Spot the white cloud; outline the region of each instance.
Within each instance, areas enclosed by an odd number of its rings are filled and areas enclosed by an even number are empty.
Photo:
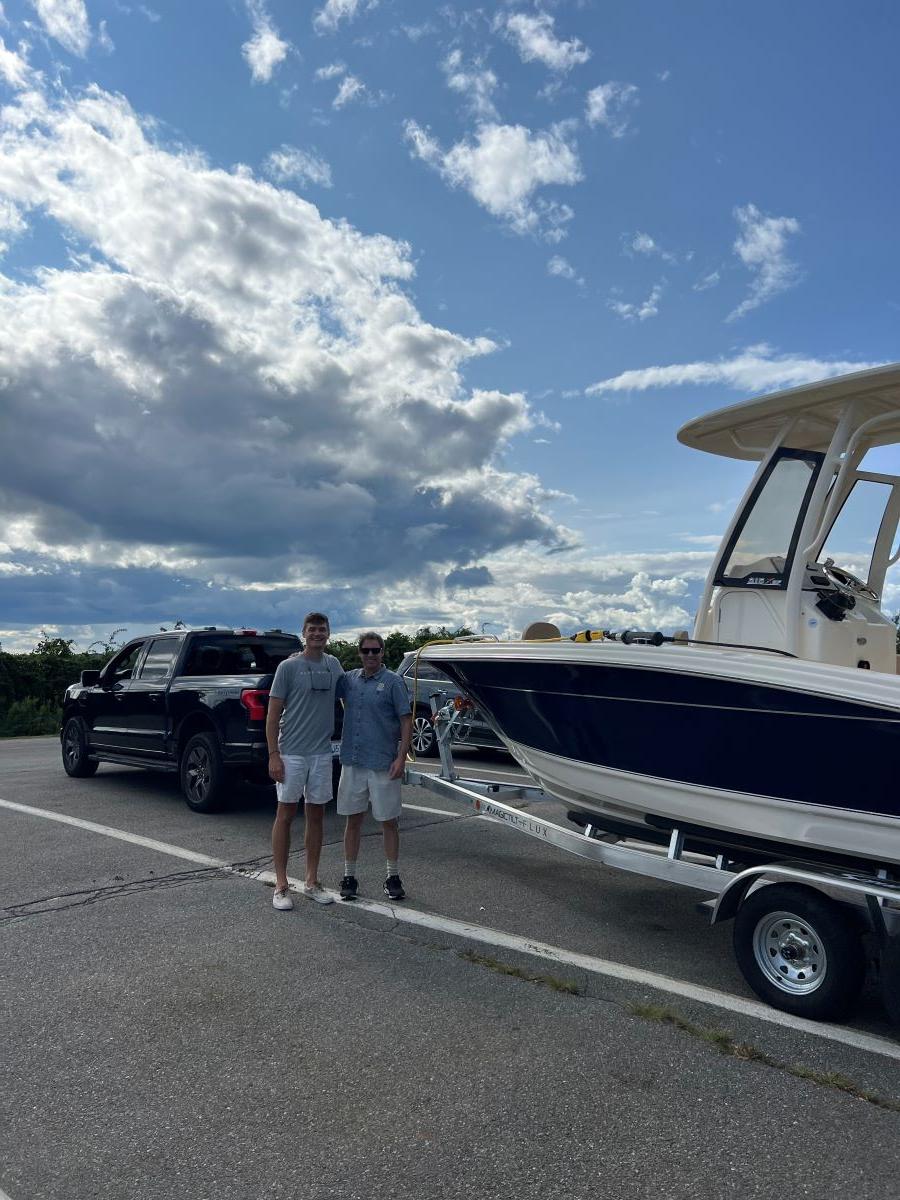
[[[697,281],[693,286],[693,291],[703,291],[711,289],[719,284],[721,277],[719,270],[714,270]]]
[[[337,93],[332,102],[332,107],[339,109],[355,101],[362,100],[366,94],[365,85],[355,76],[347,74],[342,79]]]
[[[85,57],[90,44],[91,34],[86,7],[83,0],[31,0],[48,35],[55,39],[69,52],[79,57]]]
[[[494,72],[484,66],[480,60],[476,60],[469,69],[465,67],[460,49],[454,49],[448,55],[442,64],[448,87],[464,96],[471,111],[476,118],[485,120],[497,118],[497,112],[491,95],[497,88],[498,81]]]
[[[267,158],[264,165],[267,175],[279,182],[294,180],[302,184],[313,184],[328,188],[332,186],[331,170],[329,164],[313,151],[307,151],[284,144],[277,150],[272,152]]]
[[[326,0],[325,5],[313,16],[313,25],[317,33],[334,33],[342,21],[351,22],[357,15],[363,6],[361,0]],[[370,0],[366,7],[374,7],[374,0]]]
[[[9,86],[16,89],[23,88],[29,81],[31,74],[31,69],[23,53],[17,53],[5,46],[4,40],[0,36],[0,78],[4,79]],[[22,52],[23,47],[19,46]]]
[[[641,392],[649,389],[693,385],[712,385],[723,386],[745,393],[765,392],[809,383],[881,365],[875,362],[828,361],[776,354],[766,345],[752,347],[728,360],[706,361],[650,367],[626,371],[619,375],[599,382],[586,389],[588,396],[622,392]]]
[[[609,308],[619,316],[626,320],[635,320],[642,321],[658,315],[659,303],[663,290],[663,283],[654,285],[647,299],[638,304],[624,302],[611,298],[607,302]]]
[[[585,284],[583,277],[579,276],[574,267],[562,256],[556,255],[549,259],[547,265],[547,271],[549,275],[573,281],[581,285]]]
[[[125,100],[91,86],[80,98],[24,95],[0,114],[0,201],[90,247],[91,255],[0,289],[0,374],[5,382],[0,434],[4,449],[0,528],[8,559],[51,575],[16,575],[16,614],[0,584],[5,623],[34,624],[34,612],[60,622],[74,592],[102,597],[116,625],[133,619],[246,620],[252,610],[271,625],[295,621],[298,610],[329,603],[334,614],[359,612],[368,590],[469,565],[515,544],[559,545],[566,535],[545,511],[553,498],[533,476],[503,470],[499,454],[510,438],[533,431],[540,419],[520,393],[466,388],[462,373],[467,361],[495,349],[487,338],[466,338],[422,320],[404,287],[414,273],[408,246],[386,237],[362,235],[345,222],[330,222],[298,194],[255,180],[246,168],[231,174],[210,167],[201,156],[157,144]]]
[[[649,257],[660,257],[663,261],[675,264],[678,260],[678,256],[672,252],[664,250],[655,240],[652,236],[645,232],[637,231],[633,235],[625,233],[622,237],[623,253],[630,255],[638,254]]]
[[[638,89],[635,85],[616,82],[611,82],[597,86],[588,93],[586,99],[586,119],[591,126],[603,125],[614,138],[621,138],[628,132],[630,113],[630,109],[638,103]]]
[[[577,151],[571,141],[571,124],[558,124],[546,131],[534,133],[526,127],[488,123],[479,127],[474,138],[459,142],[445,152],[434,138],[413,120],[405,122],[405,134],[414,155],[434,168],[451,186],[464,188],[486,211],[507,222],[516,233],[541,233],[554,242],[564,235],[563,225],[572,217],[572,210],[563,205],[534,198],[534,192],[547,185],[573,185],[583,178]]]
[[[728,320],[736,319],[797,283],[799,279],[798,267],[787,256],[787,241],[790,236],[800,232],[800,223],[793,217],[767,217],[753,203],[733,210],[741,232],[733,245],[737,255],[754,276],[748,297],[729,314]]]
[[[585,63],[591,56],[591,52],[579,39],[561,40],[554,34],[554,18],[545,12],[539,12],[533,15],[520,12],[498,17],[494,26],[501,29],[516,48],[523,62],[539,61],[552,70],[558,72],[567,72],[575,66]]]
[[[315,73],[315,79],[320,81],[338,77],[346,73],[347,69],[345,64],[340,62],[335,62],[324,67],[317,69]]]
[[[281,38],[273,25],[262,0],[246,0],[247,10],[253,25],[253,35],[242,47],[242,53],[250,68],[253,83],[265,83],[270,81],[276,68],[285,58],[291,45]]]

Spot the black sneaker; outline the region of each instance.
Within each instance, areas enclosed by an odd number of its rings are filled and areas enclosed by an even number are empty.
[[[341,879],[340,888],[340,895],[343,900],[351,900],[357,897],[358,889],[358,881],[356,877],[351,875],[346,875]]]
[[[391,875],[386,878],[383,885],[383,889],[386,895],[391,899],[397,901],[404,900],[406,895],[399,875]]]

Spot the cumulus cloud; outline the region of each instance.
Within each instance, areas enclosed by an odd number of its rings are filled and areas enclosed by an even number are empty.
[[[492,215],[506,222],[515,232],[541,234],[554,242],[564,235],[564,225],[573,215],[569,207],[534,196],[537,190],[548,185],[572,185],[580,181],[582,176],[577,150],[572,142],[572,129],[569,123],[556,124],[548,130],[535,133],[525,127],[487,123],[479,127],[474,137],[458,142],[447,151],[417,122],[409,120],[405,124],[405,135],[414,155],[437,171],[450,186],[463,188]]]
[[[48,35],[53,38],[68,51],[75,56],[84,57],[90,45],[91,35],[87,12],[84,0],[31,0],[41,22]]]
[[[366,94],[365,85],[356,77],[347,73],[342,79],[337,92],[332,102],[332,107],[339,109],[352,102],[362,100]]]
[[[0,39],[0,76],[11,88],[20,89],[26,86],[31,76],[31,71],[21,45],[19,54],[6,46],[1,36]]]
[[[501,30],[516,48],[523,62],[540,62],[555,72],[564,73],[585,62],[591,57],[591,51],[577,38],[566,40],[559,39],[554,32],[554,18],[545,12],[530,14],[520,12],[496,17],[495,27]]]
[[[580,285],[584,284],[584,279],[580,276],[572,265],[563,256],[555,255],[548,260],[547,267],[547,271],[549,275],[573,281]]]
[[[442,64],[448,87],[464,96],[470,111],[478,120],[488,120],[497,118],[497,112],[491,96],[499,84],[495,73],[478,60],[468,67],[464,63],[460,49],[454,49],[447,56]]]
[[[253,610],[274,625],[313,597],[356,612],[371,587],[432,571],[437,577],[510,546],[562,544],[568,535],[546,514],[551,497],[533,476],[503,470],[498,455],[509,439],[532,429],[539,419],[521,393],[466,388],[462,373],[468,361],[495,348],[486,338],[466,338],[422,320],[404,287],[414,272],[407,245],[326,219],[295,192],[255,180],[246,168],[230,173],[210,167],[200,154],[161,146],[125,100],[92,87],[78,98],[23,94],[0,113],[0,201],[91,249],[68,266],[0,286],[0,376],[5,384],[0,426],[5,466],[0,488],[1,559],[30,567],[34,591],[17,593],[23,605],[58,616],[76,591],[121,619],[164,603],[185,620],[246,619]]]
[[[623,253],[629,256],[639,255],[647,257],[660,257],[663,261],[674,264],[679,260],[677,255],[662,248],[651,235],[642,231],[638,231],[633,234],[622,234],[622,241]]]
[[[800,232],[800,223],[793,217],[767,217],[753,203],[733,210],[740,232],[734,244],[734,251],[753,275],[749,296],[728,315],[728,321],[737,319],[798,282],[800,275],[798,268],[787,256],[787,242],[789,237]]]
[[[628,132],[631,110],[638,102],[638,88],[634,85],[613,81],[596,87],[588,92],[586,99],[586,118],[590,126],[603,126],[615,138],[621,138]]]
[[[294,181],[303,184],[313,184],[328,188],[333,185],[330,165],[314,151],[306,151],[283,143],[279,149],[269,154],[264,165],[267,174],[278,182]]]
[[[362,0],[326,0],[325,5],[313,15],[313,26],[318,34],[334,33],[342,21],[351,22],[363,7],[375,7],[375,0],[369,0],[369,4],[363,4]]]
[[[877,362],[857,362],[820,360],[777,354],[765,344],[752,347],[730,359],[648,367],[624,372],[617,376],[600,381],[585,390],[587,395],[633,392],[688,385],[712,385],[723,386],[745,393],[764,392],[801,385],[881,365]]]
[[[253,83],[265,83],[270,81],[276,68],[285,58],[291,45],[281,38],[273,25],[262,0],[246,0],[247,8],[253,27],[253,35],[242,47],[242,53],[250,68]]]
[[[627,303],[611,297],[606,304],[610,309],[623,319],[643,321],[658,315],[659,307],[659,301],[663,292],[663,283],[654,285],[649,295],[642,303]]]

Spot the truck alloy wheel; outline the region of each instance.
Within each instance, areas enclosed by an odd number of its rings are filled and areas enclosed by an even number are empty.
[[[194,812],[207,813],[219,811],[225,803],[228,787],[228,777],[214,736],[207,733],[199,733],[191,737],[184,748],[180,765],[180,776],[182,791],[187,804]]]
[[[62,738],[62,756],[64,769],[69,776],[79,778],[92,777],[97,771],[99,764],[97,760],[88,757],[83,725],[78,718],[70,718],[65,725]]]

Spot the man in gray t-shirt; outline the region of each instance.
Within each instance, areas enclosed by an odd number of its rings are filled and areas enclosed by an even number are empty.
[[[336,684],[343,673],[339,660],[323,651],[330,635],[328,618],[322,613],[309,613],[304,620],[302,632],[305,650],[279,664],[270,690],[266,726],[269,755],[269,774],[276,784],[278,806],[272,836],[276,884],[273,906],[281,911],[293,908],[287,876],[291,826],[302,795],[304,799],[305,837],[305,895],[324,905],[334,900],[317,879],[322,846],[324,807],[332,797],[331,735],[334,722]]]

